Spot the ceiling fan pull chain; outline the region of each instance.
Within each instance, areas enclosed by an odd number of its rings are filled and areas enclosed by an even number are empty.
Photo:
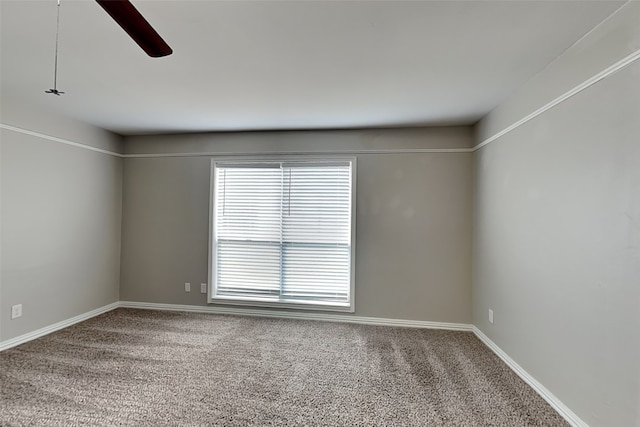
[[[59,96],[65,93],[57,90],[57,78],[58,56],[59,33],[60,13],[60,0],[57,0],[57,18],[56,29],[55,50],[54,73],[54,84],[52,89],[45,91],[45,93],[55,94]]]
[[[59,34],[60,12],[60,0],[58,0],[57,3],[57,13],[56,32],[55,51],[54,74],[54,89],[57,89],[57,74],[58,56]]]

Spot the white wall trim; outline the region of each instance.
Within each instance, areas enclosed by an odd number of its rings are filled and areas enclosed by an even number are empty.
[[[87,149],[88,150],[122,158],[123,154],[90,146],[85,144],[80,143],[33,131],[1,123],[0,122],[0,128],[48,140],[50,141],[64,144],[79,148]]]
[[[19,345],[59,330],[89,319],[104,313],[118,308],[120,304],[119,302],[115,302],[93,310],[62,321],[19,336],[11,339],[0,342],[0,351],[2,351]]]
[[[238,157],[243,156],[271,156],[294,155],[325,155],[329,154],[336,155],[378,154],[402,154],[425,153],[469,153],[473,152],[473,148],[410,148],[406,149],[372,149],[350,150],[314,151],[289,151],[267,152],[199,152],[165,153],[150,153],[124,154],[123,158],[154,158],[177,157],[217,157],[221,156],[225,157],[230,156]]]
[[[301,312],[278,310],[265,310],[235,307],[182,305],[127,301],[119,301],[37,330],[5,341],[0,342],[0,351],[3,351],[89,319],[120,307],[166,311],[176,311],[200,313],[222,314],[304,320],[311,320],[384,326],[389,326],[447,330],[473,332],[473,325],[468,324],[396,319],[357,316],[327,313]]]
[[[126,301],[121,301],[119,307],[168,311],[179,311],[201,313],[226,314],[248,316],[305,320],[315,320],[333,322],[388,326],[451,330],[460,331],[472,331],[472,325],[468,324],[410,320],[369,317],[324,313],[302,312],[251,309],[234,307],[182,305]]]
[[[554,107],[582,91],[629,65],[640,58],[640,50],[637,50],[607,68],[581,83],[571,89],[528,115],[486,139],[471,149],[474,152],[482,148],[529,121]]]
[[[368,149],[320,151],[287,151],[265,152],[187,152],[165,153],[146,153],[124,154],[91,146],[73,141],[14,126],[2,123],[0,123],[0,128],[19,133],[44,139],[51,141],[110,155],[121,158],[156,158],[189,157],[208,157],[217,156],[224,157],[233,156],[237,157],[252,156],[311,155],[320,155],[335,154],[346,155],[369,154],[403,154],[426,153],[470,153],[474,151],[474,148],[418,148],[396,149]]]
[[[590,427],[545,387],[527,372],[516,362],[478,328],[474,325],[472,330],[477,337],[488,347],[520,377],[524,381],[531,387],[548,403],[573,427]]]

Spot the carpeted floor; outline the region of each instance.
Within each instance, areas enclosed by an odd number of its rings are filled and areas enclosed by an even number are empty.
[[[289,320],[123,309],[119,309],[0,353],[0,425],[11,426],[329,426],[567,426],[563,419],[471,333]]]

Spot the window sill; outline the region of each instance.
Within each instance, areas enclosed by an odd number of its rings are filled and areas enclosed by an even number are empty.
[[[353,303],[341,303],[319,302],[307,302],[284,300],[275,301],[270,299],[227,297],[216,296],[208,300],[208,304],[216,304],[240,306],[271,308],[281,308],[321,311],[354,312],[355,308]]]

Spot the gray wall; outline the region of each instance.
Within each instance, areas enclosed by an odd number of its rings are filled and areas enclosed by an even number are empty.
[[[640,184],[640,60],[601,81],[477,151],[475,159],[475,199],[473,297],[473,322],[520,365],[591,426],[640,426]],[[610,57],[609,41],[615,40],[621,58],[640,48],[640,4],[629,4],[626,9],[588,36],[550,67],[552,74],[543,74],[484,120],[479,128],[481,141],[501,128],[495,124],[509,125],[509,106],[531,105],[534,110],[560,94],[574,84],[558,85],[558,93],[547,92],[548,99],[540,99],[537,83],[574,70],[582,60],[585,67],[598,62],[603,70],[619,59]],[[495,311],[495,324],[488,324],[489,308]],[[627,33],[628,39],[616,38]]]
[[[378,150],[401,151],[394,154],[358,154],[357,167],[356,273],[355,315],[401,319],[469,323],[471,319],[470,271],[471,259],[471,153],[401,153],[406,149],[443,148],[462,148],[471,146],[470,128],[436,128],[426,129],[313,132],[288,132],[130,137],[125,140],[127,153],[203,152],[208,153],[255,153]],[[206,305],[206,296],[195,286],[191,293],[184,293],[183,282],[198,284],[207,280],[210,156],[187,156],[183,157],[127,158],[124,163],[124,183],[121,300],[177,304]]]
[[[0,300],[0,342],[73,317],[117,301],[119,296],[122,177],[122,159],[117,157],[67,145],[5,129],[0,129],[0,243],[1,247]],[[121,150],[122,144],[120,137],[75,121],[25,108],[3,97],[1,120],[3,124],[66,139],[108,150]],[[11,321],[11,306],[15,304],[23,304],[23,317]]]
[[[600,24],[583,38],[554,61],[480,121],[477,128],[480,141],[497,133],[543,106],[555,98],[587,80],[636,51],[640,48],[640,1],[632,1],[627,3],[609,18]]]

